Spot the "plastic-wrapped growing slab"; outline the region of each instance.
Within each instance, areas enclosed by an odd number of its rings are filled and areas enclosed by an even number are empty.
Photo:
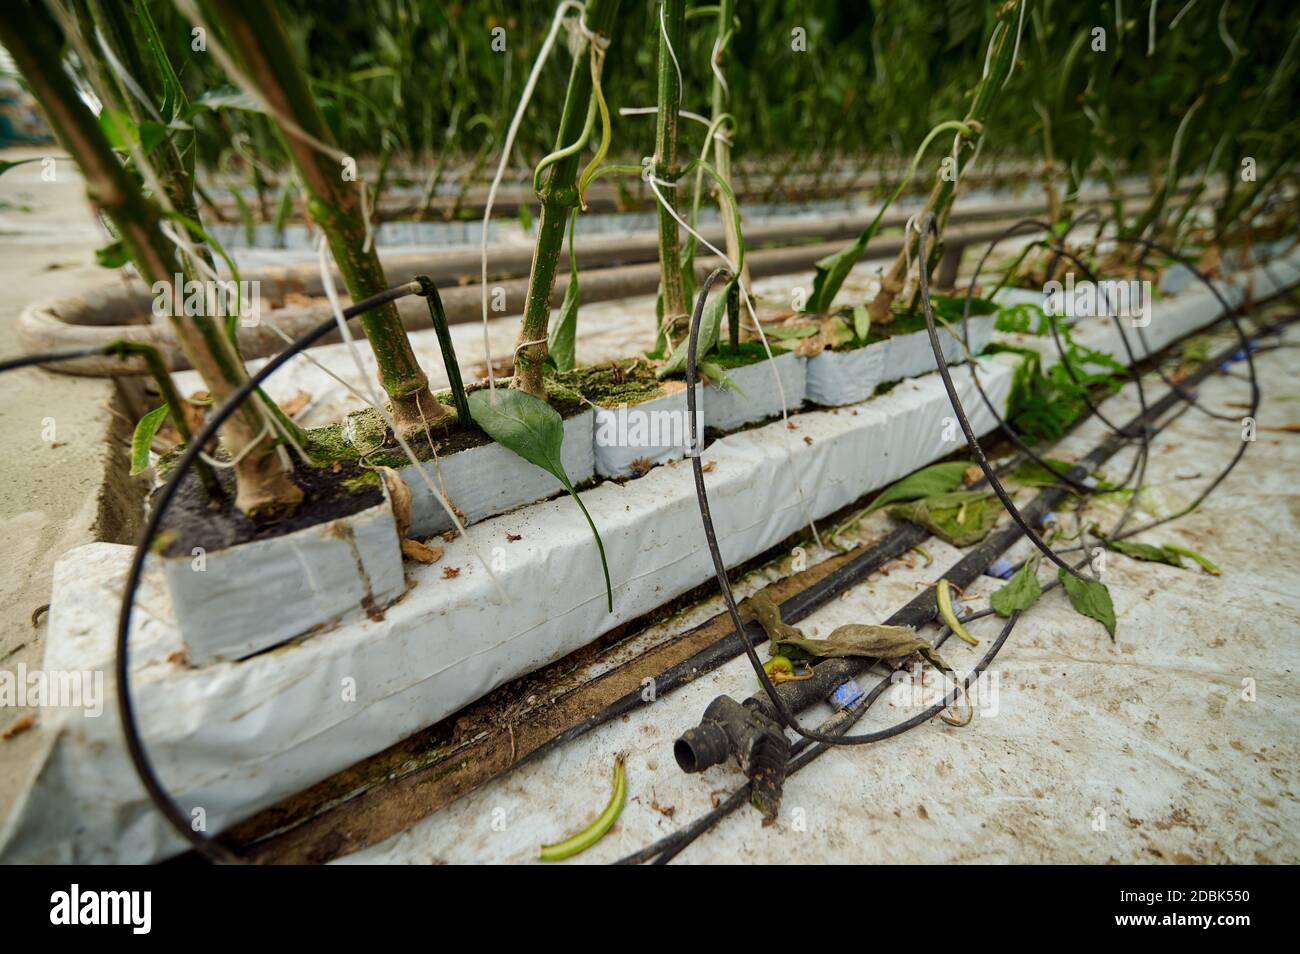
[[[472,524],[527,504],[561,494],[564,489],[555,477],[496,442],[489,442],[426,462],[423,468],[464,516],[466,524]],[[594,413],[588,410],[565,419],[561,458],[566,473],[575,486],[585,483],[595,475],[595,461],[593,439]],[[453,528],[450,518],[414,465],[409,465],[398,471],[412,492],[412,521],[410,535],[417,537],[429,536]]]
[[[876,388],[885,378],[885,358],[889,349],[889,341],[882,341],[849,351],[823,351],[806,361],[806,389],[807,399],[818,405],[835,407],[858,403],[870,397]]]
[[[686,389],[684,382],[669,380],[662,385],[668,392],[651,400],[632,405],[596,406],[594,424],[594,448],[595,472],[603,477],[622,478],[641,475],[651,466],[682,459],[689,451],[689,417]],[[705,417],[703,387],[696,383],[697,435],[703,436]]]
[[[925,374],[937,369],[932,347],[926,329],[889,337],[884,343],[888,347],[884,359],[883,381],[891,381]],[[960,323],[953,323],[953,334],[941,324],[937,327],[942,355],[949,366],[965,361],[965,347]],[[979,355],[991,340],[996,320],[996,315],[970,316],[968,324],[969,347],[972,354]]]
[[[397,531],[386,489],[382,502],[351,515],[268,538],[255,540],[222,549],[160,556],[174,614],[183,636],[188,663],[199,665],[216,658],[239,659],[277,645],[352,613],[378,613],[406,590]]]
[[[746,424],[781,415],[783,395],[786,410],[797,410],[804,402],[806,381],[805,360],[790,352],[777,352],[771,361],[763,360],[744,366],[727,369],[727,374],[736,389],[710,385],[705,389],[704,408],[705,426],[718,430],[733,430]],[[780,381],[779,390],[775,379],[778,374]]]

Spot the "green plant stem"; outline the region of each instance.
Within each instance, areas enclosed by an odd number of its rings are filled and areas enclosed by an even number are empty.
[[[1016,40],[1015,36],[1019,4],[1014,0],[1009,0],[999,9],[987,74],[979,81],[972,98],[972,104],[963,122],[973,134],[964,139],[973,152],[984,135],[983,124],[996,100],[1009,73]],[[906,236],[905,245],[883,277],[880,289],[868,308],[872,325],[888,325],[892,320],[892,303],[903,290],[908,263],[916,254],[918,236],[914,232]],[[941,169],[923,210],[915,220],[921,222],[933,211],[941,234],[951,208],[958,177],[958,169],[947,175]],[[936,240],[929,261],[917,266],[932,271],[942,253],[942,238]]]
[[[61,144],[76,158],[86,181],[87,198],[93,209],[109,218],[143,279],[150,284],[165,283],[179,304],[182,290],[174,288],[174,277],[179,267],[174,247],[161,231],[158,211],[123,168],[95,118],[61,67],[57,27],[38,0],[12,0],[0,15],[0,39],[23,74]],[[221,432],[224,444],[239,461],[235,468],[237,484],[236,508],[253,517],[272,517],[294,508],[302,498],[302,491],[289,480],[270,439],[263,439],[264,421],[254,405],[247,404],[232,416]],[[247,377],[243,364],[220,324],[211,318],[189,315],[177,307],[171,319],[180,346],[216,401],[224,401]]]
[[[375,249],[366,247],[366,227],[361,205],[363,183],[344,180],[344,162],[320,148],[320,144],[337,150],[335,140],[293,51],[283,24],[273,5],[257,0],[205,0],[204,6],[224,30],[228,46],[271,109],[275,125],[299,175],[308,198],[307,212],[322,230],[352,299],[357,302],[389,287]],[[429,392],[428,381],[415,356],[395,305],[391,303],[367,312],[358,319],[377,359],[380,381],[391,402],[394,421],[403,437],[422,432],[428,424],[438,422],[447,413]],[[299,128],[291,129],[284,119],[288,118]]]
[[[554,288],[559,257],[563,244],[565,228],[570,212],[579,202],[577,179],[580,151],[572,151],[551,164],[548,178],[538,193],[540,208],[534,252],[520,333],[516,344],[514,386],[545,401],[546,395],[543,375],[551,307],[550,298]],[[554,150],[560,152],[580,138],[592,107],[592,74],[588,46],[583,42],[575,54]],[[590,30],[603,37],[611,36],[620,0],[589,0],[585,21]]]
[[[680,173],[677,160],[679,114],[682,92],[678,78],[678,67],[685,59],[687,50],[684,40],[684,0],[661,0],[659,14],[655,24],[658,37],[658,84],[656,134],[656,146],[653,160],[653,176],[662,183],[671,183],[672,187],[659,185],[664,201],[673,211],[661,204],[658,207],[659,259],[660,264],[662,313],[658,322],[658,347],[662,350],[674,333],[687,319],[687,310],[680,252],[679,223],[673,213],[678,207],[676,184]]]

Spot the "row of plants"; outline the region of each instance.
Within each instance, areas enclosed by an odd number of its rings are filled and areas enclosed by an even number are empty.
[[[849,382],[849,391],[822,403],[851,404],[909,371],[902,342],[924,345],[916,272],[932,273],[939,261],[943,228],[964,173],[987,141],[1012,138],[1024,116],[1015,107],[1019,57],[1033,31],[1042,48],[1061,42],[1055,5],[1009,0],[963,27],[962,44],[980,43],[945,65],[962,95],[935,99],[948,111],[928,127],[910,161],[908,178],[936,164],[926,214],[934,214],[941,235],[921,262],[914,229],[871,300],[843,302],[842,290],[854,265],[868,254],[885,210],[908,183],[899,184],[868,228],[842,251],[820,262],[804,309],[760,324],[746,276],[743,225],[731,181],[733,154],[764,133],[739,91],[762,85],[741,51],[755,41],[732,2],[688,9],[684,0],[663,0],[644,9],[627,0],[592,0],[560,7],[553,19],[567,38],[525,72],[543,81],[501,115],[529,134],[513,143],[518,155],[537,150],[538,114],[556,117],[532,176],[539,203],[533,264],[510,379],[464,387],[434,289],[424,288],[453,387],[435,395],[391,300],[381,302],[358,318],[377,365],[382,392],[369,409],[332,428],[303,430],[261,393],[230,417],[194,479],[208,519],[233,521],[236,542],[298,528],[344,487],[395,490],[375,468],[402,468],[440,500],[456,530],[465,529],[454,493],[442,493],[430,475],[445,457],[494,443],[547,474],[581,507],[598,546],[601,539],[576,490],[592,473],[570,473],[564,465],[566,422],[596,409],[681,399],[687,313],[705,243],[693,226],[704,202],[717,203],[727,228],[724,249],[731,275],[705,306],[699,365],[717,393],[747,394],[739,372],[780,355],[803,375],[815,400],[818,375]],[[171,287],[175,337],[218,405],[249,381],[231,321],[207,316],[172,280],[215,281],[218,260],[237,277],[235,264],[205,228],[196,165],[214,126],[265,169],[292,168],[292,183],[322,236],[322,273],[332,258],[354,303],[383,294],[389,286],[373,243],[372,192],[364,177],[353,178],[355,144],[336,118],[345,111],[321,92],[356,88],[336,78],[308,77],[302,21],[256,0],[178,0],[174,13],[147,1],[14,2],[0,18],[0,37],[44,107],[55,133],[86,174],[88,197],[117,240],[103,255],[109,263],[130,262],[143,280]],[[571,241],[588,186],[605,178],[646,184],[657,199],[661,282],[652,350],[593,369],[576,366],[574,345],[581,292]],[[996,307],[987,297],[935,297],[954,344],[953,360],[967,355],[955,325],[965,317],[984,320],[972,350],[988,339]],[[653,66],[655,126],[633,116],[615,126],[612,76],[624,76],[626,96],[638,94],[637,65]],[[135,446],[143,449],[167,416],[185,439],[192,412],[160,373],[163,406],[140,422]],[[379,24],[391,12],[407,26],[392,54],[403,68],[422,58],[400,51],[430,21],[419,4],[380,5]],[[1264,206],[1264,192],[1215,214],[1213,240],[1222,240]],[[784,378],[775,361],[769,370],[791,389],[757,418],[799,408],[804,381]],[[1097,229],[1150,229],[1162,210],[1126,220],[1122,209]],[[569,241],[567,292],[555,319],[550,306],[567,234]],[[177,23],[203,31],[203,53],[176,51]],[[1177,156],[1194,156],[1201,142],[1181,123],[1169,133]],[[1256,83],[1260,70],[1241,68],[1235,55],[1223,85]],[[405,91],[383,123],[410,134]],[[610,465],[604,476],[626,476],[658,461],[647,457]],[[562,98],[554,75],[563,48],[570,56]],[[830,358],[870,353],[879,371]],[[194,96],[194,73],[223,85]],[[645,35],[655,36],[653,65],[639,52]],[[610,156],[642,153],[654,143],[644,162],[611,161]],[[73,77],[91,91],[102,108],[94,112]],[[1166,177],[1185,167],[1180,160],[1160,167]],[[700,122],[683,118],[708,100]],[[1272,75],[1292,75],[1284,55]],[[643,13],[650,33],[629,29]],[[930,146],[950,143],[946,156],[930,155]],[[788,15],[770,2],[761,16]],[[1183,36],[1206,39],[1188,23]],[[427,91],[465,85],[432,83]]]
[[[1221,186],[1220,214],[1248,202],[1290,163],[1297,131],[1286,97],[1296,66],[1294,10],[1282,1],[1217,5],[1124,6],[1109,0],[1071,4],[1054,1],[1028,5],[1016,28],[1022,64],[989,116],[1006,135],[982,154],[1014,156],[1038,163],[1052,212],[1065,212],[1087,176],[1101,176],[1118,195],[1118,178],[1129,171],[1150,176],[1153,187],[1167,185],[1179,172],[1203,178],[1201,189]],[[749,5],[724,48],[731,87],[747,91],[728,106],[746,136],[735,145],[738,161],[760,156],[774,196],[794,177],[820,178],[874,163],[892,171],[927,131],[968,104],[971,78],[982,69],[993,5],[931,1],[906,4],[766,1]],[[416,215],[430,216],[432,198],[449,188],[460,193],[479,183],[493,153],[498,152],[551,11],[537,4],[392,0],[326,13],[308,0],[279,4],[287,40],[310,74],[311,91],[336,141],[348,155],[365,158],[376,200],[390,185],[417,191]],[[161,27],[159,37],[191,100],[215,107],[195,124],[195,157],[212,182],[233,186],[243,214],[279,223],[296,198],[291,155],[268,117],[230,80],[214,57],[196,55],[189,17],[165,0],[145,4]],[[611,36],[605,87],[617,140],[633,142],[648,120],[619,112],[657,102],[656,49],[641,39],[658,34],[658,2],[629,0],[619,17],[624,27]],[[721,4],[690,7],[681,39],[683,103],[712,103],[715,77],[709,66],[718,36],[703,26],[723,12]],[[551,66],[535,93],[539,111],[557,116],[565,101],[559,66]],[[1167,210],[1168,189],[1153,188],[1151,206],[1134,219],[1170,225],[1186,218],[1188,201]],[[519,130],[519,147],[536,156],[551,147],[547,127],[540,124]],[[1241,190],[1240,163],[1248,154],[1262,174]],[[223,214],[201,188],[199,199],[209,214]],[[616,148],[614,155],[636,161],[637,150]]]

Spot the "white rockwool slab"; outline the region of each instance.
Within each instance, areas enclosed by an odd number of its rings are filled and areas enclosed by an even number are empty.
[[[594,638],[707,580],[711,575],[688,465],[677,463],[625,484],[605,482],[583,496],[604,539],[614,584],[614,613],[607,613],[599,562],[587,525],[570,499],[555,499],[489,519],[449,544],[440,563],[409,569],[410,590],[382,618],[341,625],[299,643],[243,660],[190,668],[174,660],[182,644],[156,563],[146,576],[132,638],[132,685],[146,744],[164,780],[186,809],[203,807],[209,832],[218,830],[435,722],[500,685],[587,644]],[[856,407],[800,414],[794,432],[778,422],[724,437],[706,449],[710,499],[724,557],[730,566],[775,546],[810,519],[833,511],[960,446],[943,440],[952,411],[937,375],[903,381],[889,393]],[[184,847],[149,803],[126,758],[111,679],[106,679],[103,713],[96,718],[61,709],[43,710],[39,731],[48,735],[47,753],[0,835],[0,859],[7,861],[144,861],[163,857]],[[131,547],[95,543],[69,552],[56,564],[44,667],[51,672],[111,670],[117,608]],[[1213,296],[1192,292],[1159,302],[1147,335],[1152,348],[1201,327],[1219,315]],[[961,369],[953,376],[978,434],[996,426],[969,380],[976,367],[994,406],[1004,406],[1011,380],[1010,355],[1000,355]],[[1299,254],[1248,273],[1256,295],[1300,280]],[[474,557],[475,549],[492,562],[500,590]],[[1102,335],[1110,325],[1097,322],[1080,327],[1079,335]],[[441,579],[446,566],[461,570],[453,579]]]
[[[240,659],[299,636],[318,626],[362,612],[379,612],[406,590],[396,525],[386,491],[380,503],[350,516],[307,527],[280,536],[255,540],[225,549],[160,557],[175,618],[183,633],[188,663],[202,665],[215,658]]]
[[[563,493],[565,489],[555,477],[496,442],[492,442],[424,463],[423,468],[433,482],[464,515],[466,523],[472,525],[494,515]],[[565,418],[561,462],[571,482],[577,486],[589,481],[595,473],[593,430],[595,416],[590,410]],[[415,464],[411,464],[398,471],[412,493],[410,537],[425,537],[451,529],[453,525],[445,509],[430,490]]]
[[[924,374],[937,369],[927,330],[894,336],[850,351],[825,351],[807,360],[807,395],[809,400],[824,406],[842,406],[866,400],[880,384]],[[969,324],[970,350],[977,355],[988,345],[994,331],[995,315],[971,317]],[[965,350],[959,327],[955,326],[956,336],[941,326],[939,332],[941,350],[947,363],[954,365],[965,360]]]
[[[647,462],[652,466],[686,458],[689,448],[689,413],[686,386],[679,381],[667,381],[664,385],[672,390],[656,398],[634,405],[620,405],[612,407],[595,406],[594,437],[595,472],[605,478],[628,478],[644,470]],[[703,438],[705,415],[705,397],[703,388],[698,382],[695,386],[697,421],[696,434]]]
[[[789,352],[775,354],[771,360],[762,360],[752,364],[726,370],[735,389],[710,385],[704,389],[704,422],[706,427],[718,430],[733,430],[746,424],[780,416],[784,410],[798,410],[805,400],[806,379],[805,360]]]

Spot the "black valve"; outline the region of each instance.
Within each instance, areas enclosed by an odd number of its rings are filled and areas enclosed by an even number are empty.
[[[779,806],[791,745],[778,723],[757,709],[737,702],[727,696],[719,696],[708,706],[699,725],[683,733],[674,743],[674,756],[680,768],[687,773],[699,773],[734,756],[742,772],[751,780],[753,788],[752,801],[769,819],[775,817]]]

